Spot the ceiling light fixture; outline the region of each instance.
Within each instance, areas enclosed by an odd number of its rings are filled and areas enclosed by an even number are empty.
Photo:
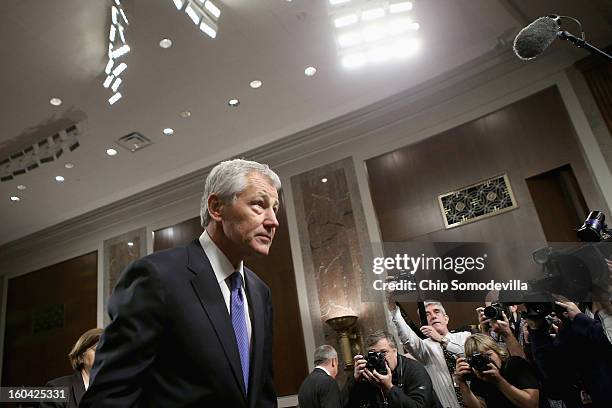
[[[389,6],[389,12],[393,14],[396,13],[411,11],[413,6],[411,1],[400,1],[395,3],[391,3]]]
[[[27,187],[24,185],[18,185],[17,188],[19,190],[26,190]]]
[[[254,89],[260,88],[262,85],[262,81],[258,80],[254,80],[249,83],[250,87]]]
[[[60,98],[54,97],[50,99],[49,103],[54,106],[60,106],[62,104],[62,100]]]
[[[64,182],[65,178],[63,176],[59,175],[55,177],[55,180],[60,183],[63,182]]]
[[[384,16],[385,12],[384,8],[380,7],[379,8],[375,8],[363,11],[362,10],[361,19],[364,21],[368,21],[380,18]]]
[[[167,128],[163,129],[163,134],[167,136],[173,135],[174,134],[174,130],[171,128]]]
[[[72,169],[76,166],[74,164],[70,162],[66,162],[64,165],[65,168],[68,169]]]
[[[109,29],[108,60],[104,70],[106,77],[103,83],[105,89],[111,88],[114,93],[108,100],[109,104],[112,105],[118,101],[123,96],[118,91],[122,81],[118,76],[127,68],[127,64],[123,62],[116,66],[115,65],[118,59],[125,57],[131,50],[130,46],[126,42],[125,35],[126,27],[130,24],[119,0],[115,0],[111,8],[111,25]]]
[[[129,247],[133,247],[134,245],[135,244],[131,241],[127,242],[127,244]]]
[[[118,92],[117,92],[108,99],[109,104],[112,105],[118,101],[118,100],[122,98],[122,94]]]
[[[171,47],[173,43],[171,42],[173,41],[167,38],[163,38],[165,39],[160,40],[159,45],[162,49],[167,49]]]
[[[173,0],[175,6],[179,11],[183,10],[189,17],[194,24],[199,27],[199,29],[213,39],[217,37],[218,28],[217,23],[221,15],[221,11],[211,0]]]
[[[235,98],[228,100],[228,104],[229,106],[234,108],[240,105],[240,101],[236,98]]]
[[[316,74],[317,70],[315,67],[311,66],[310,66],[306,68],[305,67],[304,74],[307,76],[313,76]]]
[[[322,178],[321,181],[323,183],[325,183],[329,180],[326,178]]]
[[[118,153],[119,152],[115,149],[113,148],[109,148],[106,150],[106,154],[111,157],[117,155]]]
[[[329,14],[335,30],[338,53],[345,68],[357,68],[369,63],[380,63],[386,61],[401,59],[415,54],[419,43],[417,38],[412,35],[421,28],[419,23],[413,21],[407,13],[413,10],[413,2],[404,0],[372,0],[351,2],[338,0],[330,0]]]
[[[18,196],[10,196],[10,200],[14,202],[20,201],[20,197]]]
[[[349,14],[344,16],[337,18],[334,20],[334,24],[336,28],[340,28],[348,26],[355,23],[359,20],[358,16],[355,14]]]
[[[183,118],[189,118],[191,116],[191,112],[186,110],[187,111],[183,111],[178,114]]]

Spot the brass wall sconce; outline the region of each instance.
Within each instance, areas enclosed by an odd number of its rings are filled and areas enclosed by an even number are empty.
[[[351,330],[354,326],[358,318],[357,316],[351,315],[346,316],[340,316],[326,320],[326,323],[339,335],[340,352],[344,361],[344,370],[352,370],[354,366],[353,357],[353,353],[355,350],[359,354],[361,346],[358,343],[359,336],[357,330]],[[354,344],[350,344],[352,339]]]

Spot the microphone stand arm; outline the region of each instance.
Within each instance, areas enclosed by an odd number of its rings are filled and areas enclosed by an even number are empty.
[[[612,61],[612,55],[610,55],[601,50],[585,41],[585,40],[580,38],[573,35],[567,31],[560,31],[556,34],[559,38],[570,42],[581,48],[585,49],[595,54],[605,57],[611,61]]]

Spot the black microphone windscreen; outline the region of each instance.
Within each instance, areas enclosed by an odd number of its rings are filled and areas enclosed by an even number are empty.
[[[539,56],[556,38],[560,27],[557,21],[550,17],[541,17],[536,20],[521,30],[518,34],[515,39],[513,48],[515,53],[520,59],[529,60]]]

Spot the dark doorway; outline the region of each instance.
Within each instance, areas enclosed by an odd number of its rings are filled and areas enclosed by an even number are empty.
[[[526,181],[547,241],[552,242],[578,242],[576,231],[582,224],[588,213],[588,208],[570,164],[552,170],[529,178]]]

